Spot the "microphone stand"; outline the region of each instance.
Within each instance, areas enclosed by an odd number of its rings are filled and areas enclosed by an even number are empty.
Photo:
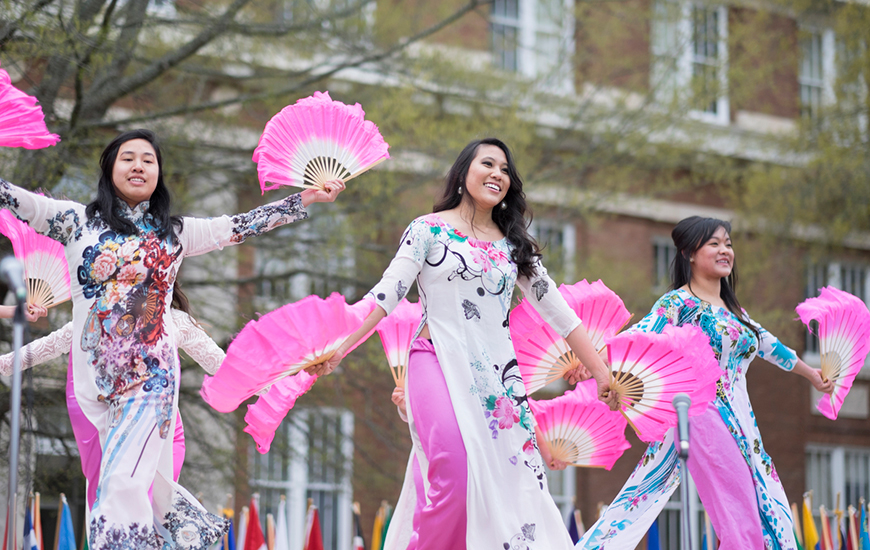
[[[17,520],[17,483],[20,429],[21,395],[22,378],[21,367],[21,350],[25,325],[24,302],[18,300],[13,319],[13,348],[14,352],[12,382],[10,401],[11,420],[10,427],[8,504],[7,509],[7,523],[8,527],[6,549],[14,549]]]
[[[689,475],[687,465],[687,461],[689,454],[688,438],[689,439],[688,428],[686,434],[680,434],[682,425],[678,424],[677,429],[678,436],[675,442],[678,452],[679,460],[682,476],[680,487],[682,516],[681,529],[681,550],[692,550],[691,522]],[[683,445],[683,440],[685,440],[685,445]]]

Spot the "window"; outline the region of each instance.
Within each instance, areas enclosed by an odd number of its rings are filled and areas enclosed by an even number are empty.
[[[807,445],[805,456],[806,462],[806,490],[813,490],[813,513],[818,515],[818,506],[823,505],[831,511],[836,507],[838,494],[842,496],[840,503],[841,509],[846,509],[850,505],[858,508],[860,499],[870,500],[870,447],[843,447],[816,445]]]
[[[870,266],[864,264],[841,262],[830,262],[828,263],[815,263],[808,266],[805,296],[808,298],[818,296],[820,287],[831,286],[852,294],[856,296],[870,306]],[[817,364],[819,350],[817,337],[808,333],[806,343],[806,353],[811,355]]]
[[[547,220],[534,220],[530,227],[530,232],[542,249],[543,256],[542,261],[553,279],[557,281],[562,281],[573,284],[575,275],[574,262],[576,247],[576,231],[573,224]]]
[[[573,17],[569,14],[574,2],[563,0],[494,0],[491,11],[491,46],[494,66],[506,71],[518,73],[530,78],[540,78],[549,91],[573,92],[570,58],[574,48],[573,33]]]
[[[680,550],[682,527],[682,510],[681,491],[679,487],[673,494],[658,518],[659,526],[660,548],[664,550]],[[701,542],[703,537],[705,522],[705,511],[699,498],[693,481],[690,475],[686,475],[689,486],[689,494],[690,498],[689,509],[690,513],[694,519],[690,527],[691,536],[694,548],[702,548]]]
[[[827,285],[828,272],[827,265],[817,264],[811,264],[807,270],[807,282],[805,290],[805,298],[818,296],[819,289]],[[805,339],[805,353],[818,356],[819,352],[819,342],[818,337],[807,329]]]
[[[653,255],[654,259],[653,268],[653,290],[657,293],[662,292],[671,285],[673,264],[677,252],[676,248],[670,240],[663,239],[653,241]]]
[[[287,520],[290,533],[305,533],[305,514],[308,498],[318,507],[325,550],[343,550],[351,546],[352,518],[352,489],[351,485],[354,419],[350,411],[332,408],[294,410],[279,427],[269,453],[262,455],[253,450],[252,471],[250,482],[252,491],[260,493],[261,520],[265,521],[266,513],[277,514],[281,495],[287,495]],[[302,550],[302,536],[292,536],[290,543],[291,550]]]
[[[547,470],[548,489],[556,504],[559,507],[561,514],[567,525],[569,515],[573,513],[576,493],[576,471],[574,467],[569,467],[564,470]]]
[[[727,93],[728,54],[727,47],[727,25],[728,13],[726,7],[698,5],[667,0],[659,0],[654,3],[652,25],[652,42],[653,66],[651,71],[652,85],[659,103],[680,106],[687,101],[691,107],[689,115],[697,119],[725,125],[730,123],[730,108]]]
[[[833,101],[834,65],[834,57],[835,41],[833,31],[825,30],[804,29],[800,38],[801,59],[799,74],[800,101],[801,115],[804,119],[814,120],[818,117],[823,106]]]

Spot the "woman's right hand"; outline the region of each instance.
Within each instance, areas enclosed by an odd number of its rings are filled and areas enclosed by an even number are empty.
[[[28,304],[25,312],[25,316],[28,322],[33,322],[37,321],[41,317],[47,316],[47,310],[45,307],[34,305]]]
[[[399,409],[403,415],[407,416],[407,412],[406,408],[404,388],[400,387],[395,387],[393,391],[391,396],[391,400]]]
[[[324,376],[332,373],[340,363],[346,352],[340,347],[328,360],[311,366],[305,369],[306,373],[316,376]]]

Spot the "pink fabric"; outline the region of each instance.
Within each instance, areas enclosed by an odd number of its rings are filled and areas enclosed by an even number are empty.
[[[102,452],[98,430],[87,418],[79,405],[75,395],[71,358],[68,370],[66,390],[66,397],[69,415],[80,456],[83,474],[87,480],[87,499],[89,508],[93,508],[99,479],[100,465],[102,458]],[[176,426],[173,444],[173,480],[178,481],[185,456],[185,445],[182,421],[179,413],[176,419]]]
[[[703,413],[690,419],[690,434],[691,438],[688,468],[696,485],[700,499],[709,514],[722,550],[761,550],[765,548],[757,498],[750,469],[734,438],[729,432],[714,403],[710,403]]]
[[[416,340],[411,347],[407,383],[413,420],[425,455],[428,460],[429,501],[419,513],[419,522],[415,522],[415,531],[411,544],[416,543],[416,550],[466,549],[467,514],[466,509],[467,485],[467,455],[460,431],[453,411],[447,386],[432,343],[422,338]]]
[[[425,487],[419,462],[415,454],[413,465],[413,472],[416,497],[416,501],[412,524],[413,526],[413,532],[408,544],[406,550],[417,550],[419,537],[420,517],[422,510],[426,506]]]

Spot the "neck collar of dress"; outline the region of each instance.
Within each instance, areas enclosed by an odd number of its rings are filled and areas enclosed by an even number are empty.
[[[126,202],[116,197],[115,200],[115,213],[135,223],[143,221],[148,212],[150,203],[146,200],[139,203],[134,207],[130,207]]]

